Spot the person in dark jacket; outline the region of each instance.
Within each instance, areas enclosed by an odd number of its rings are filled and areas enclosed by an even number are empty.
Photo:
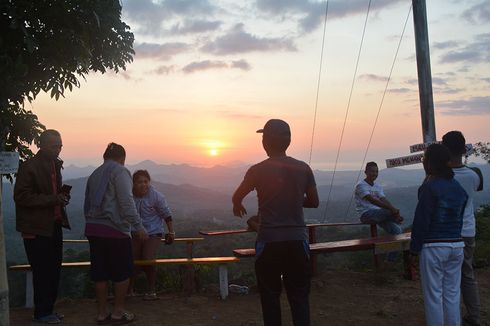
[[[454,178],[454,174],[449,165],[450,157],[449,150],[442,144],[432,144],[427,149],[424,155],[424,166],[427,176],[418,192],[418,201],[413,222],[410,249],[412,256],[420,254],[420,271],[427,325],[460,325],[460,296],[461,268],[463,261],[463,252],[464,244],[461,234],[463,215],[468,196],[463,188]]]
[[[45,130],[40,137],[40,149],[35,156],[20,165],[14,189],[14,198],[16,206],[16,228],[22,235],[28,261],[31,266],[33,275],[34,301],[35,306],[33,319],[38,322],[51,323],[59,323],[64,316],[53,311],[54,305],[56,300],[59,283],[62,258],[62,227],[70,228],[65,209],[69,199],[69,192],[62,192],[62,178],[61,174],[62,160],[58,158],[62,147],[62,141],[60,133],[55,130]]]

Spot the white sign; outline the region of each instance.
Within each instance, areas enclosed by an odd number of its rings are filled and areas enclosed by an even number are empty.
[[[17,152],[0,152],[0,174],[12,174],[17,172],[19,164],[19,153]]]
[[[397,158],[389,159],[386,160],[386,164],[387,168],[390,168],[400,166],[415,164],[422,163],[422,161],[424,154],[422,153],[418,153],[420,154],[416,154]]]
[[[410,147],[410,153],[412,153],[424,151],[432,144],[437,143],[441,143],[440,141],[436,141],[434,142],[424,143],[412,145]]]

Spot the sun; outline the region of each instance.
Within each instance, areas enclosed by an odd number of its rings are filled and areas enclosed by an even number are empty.
[[[212,148],[214,149],[210,149],[209,151],[209,155],[212,156],[218,156],[219,152],[218,149]]]

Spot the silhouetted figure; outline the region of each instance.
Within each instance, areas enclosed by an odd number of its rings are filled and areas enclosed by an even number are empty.
[[[232,199],[234,216],[242,217],[247,213],[242,204],[244,197],[255,189],[258,197],[258,213],[260,222],[257,233],[255,270],[261,299],[263,318],[265,326],[281,325],[280,294],[284,283],[292,314],[294,326],[310,325],[309,304],[310,280],[310,259],[307,229],[304,220],[303,207],[318,207],[319,201],[313,172],[307,164],[286,155],[286,150],[291,142],[291,134],[289,126],[286,122],[278,119],[272,119],[265,124],[264,128],[256,132],[263,133],[262,144],[269,158],[251,167],[247,172],[244,179],[235,192]]]
[[[468,197],[465,191],[457,181],[453,178],[454,174],[448,164],[450,160],[449,150],[442,144],[431,144],[425,152],[423,164],[427,176],[418,191],[418,201],[413,222],[410,249],[412,260],[414,256],[420,254],[420,273],[425,309],[426,322],[427,326],[440,325],[460,325],[460,293],[461,271],[464,244],[461,234],[464,210]]]
[[[365,172],[366,178],[357,183],[355,190],[356,209],[362,223],[371,224],[377,224],[390,234],[395,235],[402,233],[399,224],[403,223],[403,219],[400,215],[399,209],[393,206],[386,197],[382,187],[375,180],[377,179],[379,171],[376,162],[368,162],[366,165]]]
[[[128,322],[134,319],[135,315],[124,310],[125,298],[128,290],[129,280],[133,273],[133,259],[131,241],[131,229],[135,235],[144,239],[148,237],[135,206],[132,193],[132,180],[130,172],[124,167],[126,152],[122,146],[111,142],[103,153],[104,163],[93,172],[88,179],[86,189],[84,207],[86,222],[85,234],[90,244],[91,277],[95,284],[98,312],[97,323],[111,322]],[[112,281],[114,289],[114,310],[110,312],[107,305],[108,287],[108,281]]]
[[[442,142],[449,150],[451,154],[451,158],[450,165],[454,173],[454,177],[466,191],[468,198],[464,213],[462,230],[461,234],[465,243],[464,252],[464,258],[462,267],[461,286],[461,293],[467,312],[463,319],[468,325],[480,325],[480,299],[478,291],[478,285],[473,268],[473,259],[475,248],[476,221],[475,220],[473,199],[475,192],[483,190],[483,178],[480,170],[475,167],[469,168],[463,164],[463,157],[466,153],[465,139],[462,133],[458,131],[450,131],[443,136]]]
[[[69,201],[69,193],[62,192],[62,181],[61,170],[63,162],[59,157],[62,147],[62,140],[59,132],[55,130],[45,130],[40,137],[40,149],[35,156],[20,165],[14,189],[14,198],[16,205],[16,228],[22,235],[28,260],[33,272],[34,306],[34,321],[45,323],[59,323],[64,316],[53,311],[58,291],[62,259],[62,227],[70,229],[65,209]]]

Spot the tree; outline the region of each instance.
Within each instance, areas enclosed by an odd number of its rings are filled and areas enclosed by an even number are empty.
[[[474,154],[476,157],[480,157],[489,163],[490,163],[490,142],[476,142],[474,146]]]
[[[108,70],[118,71],[126,68],[126,64],[132,61],[134,37],[128,25],[121,21],[121,6],[118,0],[1,0],[0,8],[0,132],[5,131],[5,149],[9,151],[18,151],[22,161],[33,155],[28,146],[35,142],[45,127],[31,111],[25,108],[26,101],[32,102],[41,91],[49,92],[51,97],[58,100],[60,96],[64,97],[65,91],[80,86],[79,77],[84,78],[91,71],[104,73]]]
[[[84,78],[91,71],[104,73],[108,70],[118,71],[126,68],[126,64],[132,61],[134,37],[128,25],[121,21],[121,6],[118,0],[0,0],[0,146],[0,150],[17,151],[23,161],[33,155],[28,146],[36,141],[45,127],[31,111],[25,108],[26,101],[31,103],[41,91],[47,92],[57,101],[66,91],[80,86],[79,77]],[[9,325],[8,302],[3,225],[3,219],[0,212],[0,326]],[[0,210],[1,208],[1,190],[0,192]]]

